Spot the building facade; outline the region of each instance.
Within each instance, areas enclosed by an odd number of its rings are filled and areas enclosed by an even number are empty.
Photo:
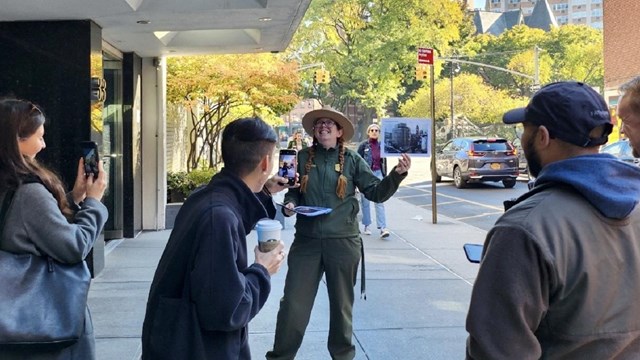
[[[95,276],[104,264],[105,242],[114,239],[132,238],[144,230],[161,230],[165,227],[167,156],[174,149],[168,148],[166,120],[166,57],[184,55],[265,52],[280,52],[287,47],[311,0],[238,0],[182,1],[178,4],[173,0],[136,1],[106,0],[95,2],[80,0],[67,0],[54,6],[43,6],[39,0],[24,0],[4,3],[0,14],[0,93],[0,96],[31,100],[44,110],[47,148],[38,155],[38,159],[60,175],[69,190],[73,185],[80,156],[80,141],[96,141],[109,181],[108,189],[103,200],[109,211],[109,218],[101,238],[96,244],[88,261]]]
[[[576,24],[587,25],[596,28],[602,29],[604,21],[603,6],[604,0],[547,0],[559,25],[572,24]],[[486,0],[485,8],[484,10],[492,12],[503,12],[521,9],[525,17],[532,14],[535,5],[538,0]]]
[[[622,84],[636,76],[640,76],[640,38],[635,31],[640,13],[640,2],[633,0],[617,0],[615,1],[605,1],[604,6],[604,21],[606,25],[604,29],[604,79],[605,87],[604,95],[611,108],[615,110],[618,100],[618,87]]]

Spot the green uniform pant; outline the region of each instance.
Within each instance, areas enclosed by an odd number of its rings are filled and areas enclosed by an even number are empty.
[[[303,339],[323,273],[325,274],[330,306],[330,324],[328,342],[329,353],[334,360],[352,360],[355,356],[355,347],[352,343],[352,311],[354,300],[354,289],[361,252],[361,240],[360,236],[343,239],[314,239],[296,236],[288,256],[288,268],[283,297],[280,302],[273,350],[266,353],[266,358],[272,360],[294,359]]]

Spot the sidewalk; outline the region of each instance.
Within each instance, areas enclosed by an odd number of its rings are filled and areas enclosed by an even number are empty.
[[[468,263],[461,248],[464,243],[482,243],[486,232],[440,215],[437,224],[432,224],[430,210],[393,198],[385,203],[387,219],[392,235],[384,241],[375,235],[363,236],[366,254],[367,300],[359,299],[359,283],[355,289],[357,295],[354,310],[354,340],[357,350],[356,359],[391,360],[396,359],[411,360],[464,358],[466,335],[464,327],[473,280],[477,271],[477,264]],[[95,329],[98,360],[120,360],[139,359],[141,330],[149,287],[157,264],[169,236],[170,231],[144,232],[135,239],[122,240],[117,246],[109,245],[105,270],[92,283],[89,299]],[[287,267],[283,267],[272,279],[272,294],[260,313],[250,324],[250,341],[253,359],[263,359],[266,352],[272,345],[279,302],[282,295]],[[312,360],[330,358],[326,347],[329,308],[326,288],[321,284],[307,331],[297,359]],[[294,235],[294,218],[287,218],[282,240],[290,246]],[[248,236],[249,249],[256,241],[255,232]]]

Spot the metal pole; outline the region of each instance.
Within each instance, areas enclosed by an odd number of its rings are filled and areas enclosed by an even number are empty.
[[[450,113],[451,111],[450,119],[451,117],[450,124],[452,132],[451,133],[452,137],[457,137],[457,131],[455,127],[454,118],[454,88],[453,84],[454,78],[454,74],[453,67],[454,63],[450,63]]]
[[[436,192],[436,184],[435,180],[436,176],[435,163],[435,143],[436,139],[435,132],[435,99],[434,76],[434,66],[432,63],[430,66],[430,80],[431,114],[431,139],[432,137],[431,146],[431,166],[432,188],[432,223],[437,225],[437,215]]]
[[[535,70],[534,75],[534,86],[539,86],[539,50],[540,50],[538,46],[536,44],[534,47],[534,66]]]

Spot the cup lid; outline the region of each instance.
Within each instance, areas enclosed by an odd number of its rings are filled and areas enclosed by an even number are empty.
[[[281,223],[277,220],[269,219],[265,218],[258,221],[256,225],[256,229],[258,230],[265,231],[276,230],[280,230],[283,228],[282,227]]]

